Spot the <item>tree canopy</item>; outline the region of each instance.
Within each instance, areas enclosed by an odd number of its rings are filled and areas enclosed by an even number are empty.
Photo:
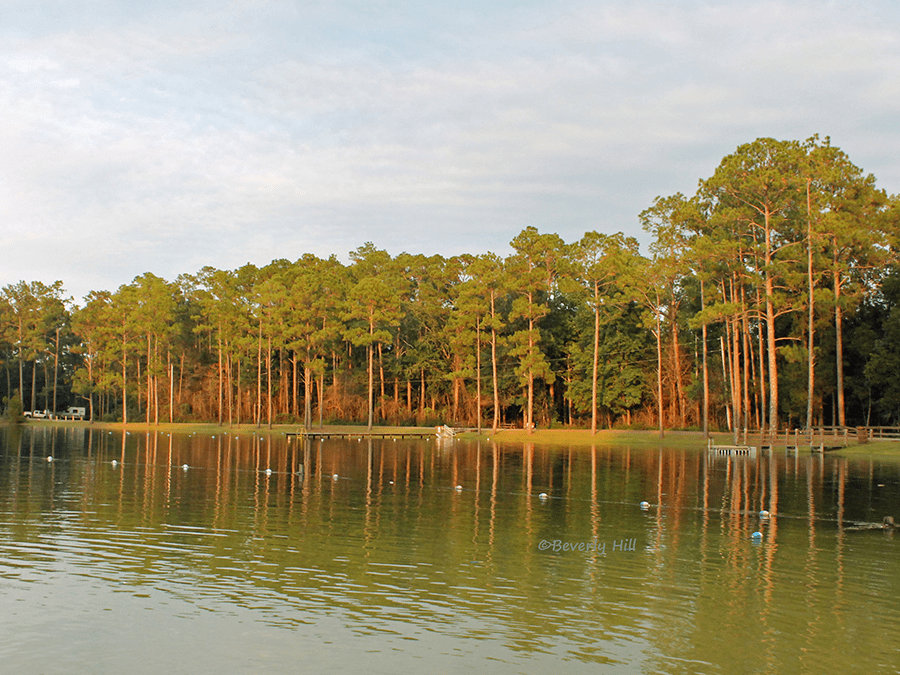
[[[0,356],[5,372],[0,389],[33,409],[86,405],[93,420],[209,420],[224,423],[331,422],[478,426],[616,425],[651,428],[775,428],[792,426],[900,423],[896,378],[892,378],[900,300],[897,258],[900,205],[826,138],[797,142],[762,138],[737,148],[693,194],[658,197],[638,218],[653,240],[645,257],[632,237],[588,231],[575,243],[528,226],[511,240],[512,254],[474,253],[450,258],[403,253],[394,256],[368,242],[350,254],[350,264],[312,255],[229,271],[207,267],[169,282],[149,272],[114,290],[94,290],[78,308],[64,296],[63,283],[19,282],[0,291]]]

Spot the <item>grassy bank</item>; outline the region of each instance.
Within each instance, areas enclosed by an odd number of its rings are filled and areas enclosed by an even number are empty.
[[[521,429],[504,429],[495,433],[488,429],[480,433],[466,433],[456,436],[462,440],[480,440],[515,444],[524,443],[568,447],[613,446],[639,448],[668,448],[702,450],[708,445],[701,431],[667,431],[661,439],[658,431],[612,430],[600,430],[593,436],[589,430],[571,429],[540,429],[531,434]],[[301,425],[274,425],[270,428],[264,425],[258,427],[254,424],[232,425],[220,425],[213,423],[161,423],[157,425],[137,422],[124,425],[120,423],[58,422],[34,420],[24,423],[29,427],[52,426],[89,428],[116,431],[124,429],[132,433],[178,433],[213,436],[224,433],[236,434],[277,435],[301,430]],[[840,456],[896,458],[900,462],[900,441],[883,441],[857,445],[852,441],[850,446],[829,452]],[[321,430],[333,433],[355,434],[366,432],[365,425],[327,425]],[[373,433],[385,433],[422,430],[416,427],[374,426]],[[733,441],[731,433],[712,433],[713,443],[729,444]],[[316,425],[311,431],[320,431]]]
[[[658,431],[602,430],[593,435],[587,430],[536,430],[532,435],[523,430],[501,430],[495,433],[488,431],[481,434],[463,434],[459,438],[491,440],[498,442],[523,443],[577,447],[622,446],[636,448],[668,448],[706,450],[707,441],[702,432],[686,431],[667,431],[661,439]],[[900,441],[882,441],[859,444],[853,439],[848,447],[829,451],[829,454],[851,457],[876,457],[895,458],[900,462]],[[733,443],[732,433],[717,432],[710,434],[714,444],[729,445]],[[784,452],[784,447],[777,447],[776,451]],[[749,439],[750,445],[754,444],[754,439]],[[808,454],[809,449],[799,451]]]
[[[835,450],[830,453],[849,458],[868,458],[893,459],[900,462],[900,441],[877,441],[864,444],[857,444],[851,445],[846,448]]]
[[[576,447],[607,446],[651,447],[665,447],[690,449],[707,447],[707,442],[701,432],[693,432],[669,431],[661,439],[658,431],[608,430],[599,430],[595,436],[588,430],[570,429],[536,430],[531,434],[521,429],[499,430],[496,434],[488,430],[479,435],[474,433],[461,435],[459,438],[491,440],[499,442],[522,443],[533,443],[543,445],[558,445]],[[714,441],[721,443],[727,442],[725,434],[713,434]]]
[[[292,424],[272,425],[271,429],[266,425],[245,424],[221,425],[214,423],[170,423],[148,424],[144,422],[131,422],[124,425],[120,422],[54,421],[28,420],[22,426],[35,428],[52,426],[70,428],[89,428],[99,430],[120,431],[124,430],[133,433],[177,433],[214,436],[221,433],[269,435],[271,434],[280,436],[288,432],[295,433],[302,429],[302,425]],[[366,432],[365,425],[327,425],[322,429],[332,433],[357,434]],[[416,427],[373,426],[373,433],[387,433],[403,431],[417,431]],[[310,431],[320,431],[319,426],[313,426]]]

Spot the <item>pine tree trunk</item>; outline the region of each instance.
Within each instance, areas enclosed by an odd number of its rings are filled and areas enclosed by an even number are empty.
[[[707,324],[704,322],[702,326],[702,368],[703,390],[702,427],[703,425],[704,438],[709,438],[709,376],[708,363]],[[703,283],[701,280],[701,311],[705,310],[705,292]]]
[[[771,275],[770,268],[772,261],[772,253],[771,230],[770,223],[771,215],[767,209],[765,214],[765,287],[767,338],[769,381],[769,428],[774,434],[778,430],[778,405],[779,401],[777,363],[774,300],[774,282]]]
[[[480,319],[476,316],[476,406],[476,429],[480,435],[482,424],[481,384],[481,358],[480,335]]]
[[[720,336],[720,350],[723,374],[723,383],[727,388],[729,381],[729,377],[727,365],[728,360],[725,336]],[[727,429],[732,427],[732,419],[731,408],[728,402],[728,395],[725,396],[726,420]],[[726,323],[726,330],[727,328],[727,321]]]
[[[54,371],[53,394],[53,407],[52,411],[55,415],[57,411],[57,393],[58,375],[59,353],[59,338],[60,328],[57,326],[56,331],[55,349],[54,358]]]
[[[594,436],[597,432],[597,410],[598,388],[599,345],[600,333],[599,285],[596,280],[594,283],[594,330],[593,349],[592,372],[591,432]]]
[[[759,428],[761,430],[767,426],[767,389],[765,347],[765,341],[762,326],[762,322],[759,322],[757,327],[758,335],[759,369],[759,379],[760,413]],[[760,306],[761,300],[757,288],[757,306]]]
[[[123,347],[122,370],[123,379],[122,396],[123,420],[123,427],[127,422],[127,353],[125,349],[125,342],[123,338]]]
[[[659,432],[660,438],[664,438],[664,419],[663,396],[662,363],[663,365],[662,354],[662,346],[661,323],[658,309],[656,312],[656,327],[655,334],[657,346],[657,386],[658,406]],[[657,297],[657,307],[660,301]]]
[[[367,429],[370,433],[373,425],[374,403],[373,399],[374,395],[373,363],[374,359],[372,343],[367,345],[367,358],[368,380],[368,410]],[[372,332],[370,329],[370,335]]]
[[[298,371],[299,367],[296,350],[293,350],[291,359],[292,363],[292,413],[295,417],[299,416],[299,390]]]
[[[424,416],[425,406],[425,387],[426,389],[425,373],[424,366],[421,370],[420,396],[419,407],[420,415]]]
[[[743,355],[742,389],[743,401],[743,423],[742,427],[743,435],[743,444],[747,445],[747,435],[751,412],[750,399],[750,365],[752,361],[752,357],[750,347],[749,328],[749,324],[744,287],[741,285],[741,320],[742,324],[741,339],[741,347]]]
[[[325,375],[324,368],[319,372],[318,397],[317,402],[318,406],[319,428],[323,428],[324,400],[324,383]]]
[[[171,351],[167,352],[167,357],[169,380],[169,422],[170,424],[174,422],[174,365],[171,359]]]
[[[492,380],[493,400],[493,417],[492,428],[495,433],[499,429],[500,417],[497,358],[497,333],[494,327],[495,311],[495,296],[493,292],[491,294],[491,314],[492,318],[491,339]]]
[[[385,398],[385,383],[383,361],[383,352],[382,343],[378,342],[378,349],[379,374],[380,380],[380,400],[379,402],[380,416],[382,420],[386,417],[384,408]]]
[[[672,335],[674,366],[674,373],[676,384],[676,389],[678,400],[678,407],[679,423],[683,429],[686,425],[686,401],[682,379],[682,370],[678,327],[677,320],[677,314],[673,305],[672,328]]]
[[[270,430],[272,427],[273,400],[272,391],[272,345],[271,336],[268,336],[267,341],[267,362],[266,366],[267,386],[267,425]]]
[[[223,420],[223,398],[224,392],[223,371],[222,356],[223,358],[222,341],[220,335],[217,340],[218,354],[218,423],[221,427]]]
[[[304,364],[304,428],[308,430],[311,426],[312,415],[311,402],[311,378],[312,374],[310,366],[310,351],[307,347],[307,353],[306,360]]]
[[[806,428],[810,429],[812,425],[815,385],[815,356],[814,295],[813,254],[811,205],[810,187],[811,179],[807,179],[807,262],[808,308],[808,371]]]
[[[151,344],[151,338],[149,334],[147,337],[147,351],[146,384],[146,399],[147,403],[146,410],[146,423],[149,427],[152,404],[152,389]]]
[[[835,267],[834,279],[835,313],[836,345],[836,368],[837,424],[842,427],[846,426],[845,410],[843,356],[842,320],[841,295],[841,281],[840,274]]]
[[[533,433],[533,400],[534,378],[532,366],[529,365],[527,384],[527,408],[525,421],[528,435]],[[529,323],[528,343],[529,347],[528,353],[529,363],[532,359],[534,350],[534,341],[533,337],[534,323],[533,317],[529,316]],[[529,313],[533,311],[532,297],[529,293]]]
[[[226,384],[227,394],[228,418],[228,423],[230,427],[233,423],[234,407],[234,394],[233,371],[234,364],[233,364],[231,351],[229,348],[225,361],[227,376]]]
[[[255,423],[257,427],[261,427],[262,383],[262,322],[260,322],[258,334],[257,383],[257,393]]]
[[[159,426],[159,379],[158,375],[154,374],[153,379],[154,416],[154,425]],[[158,340],[154,340],[154,361],[155,367],[158,367],[159,360],[158,351]]]

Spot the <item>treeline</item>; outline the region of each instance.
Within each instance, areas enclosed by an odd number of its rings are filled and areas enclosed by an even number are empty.
[[[223,423],[338,422],[474,426],[623,425],[668,429],[900,424],[900,391],[895,373],[900,357],[900,278],[895,268],[900,205],[827,140],[814,137],[803,142],[762,139],[740,146],[693,195],[659,198],[639,218],[654,240],[646,257],[632,238],[588,232],[576,243],[526,227],[511,243],[512,255],[393,256],[369,243],[352,252],[350,264],[311,255],[233,270],[204,269],[169,282],[148,273],[113,291],[93,291],[78,309],[67,306],[62,284],[20,283],[2,289],[0,345],[8,400],[18,391],[27,410],[84,404],[93,419],[149,422],[199,420]]]

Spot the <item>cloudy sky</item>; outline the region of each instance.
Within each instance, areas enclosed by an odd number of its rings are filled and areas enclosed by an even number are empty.
[[[369,240],[392,253],[509,252],[508,242],[527,225],[574,242],[588,230],[631,233],[646,244],[636,216],[659,195],[692,192],[736,146],[762,136],[802,140],[816,133],[827,136],[891,194],[900,190],[900,3],[888,2],[629,0],[625,1],[467,0],[238,0],[0,0],[0,284],[61,279],[77,301],[91,290],[114,289],[148,270],[169,280],[207,265],[227,269],[310,253],[341,258]]]

